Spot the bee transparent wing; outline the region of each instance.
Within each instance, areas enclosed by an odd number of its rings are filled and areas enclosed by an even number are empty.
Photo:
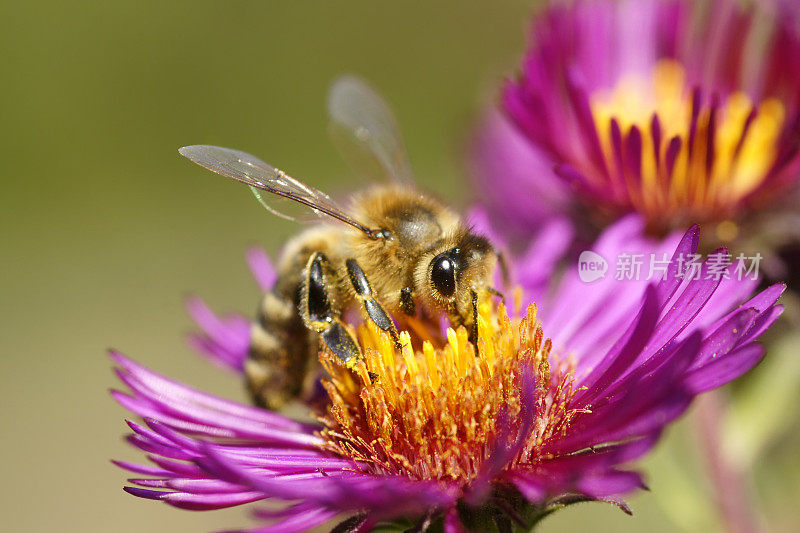
[[[328,97],[328,109],[332,137],[345,158],[355,170],[364,173],[369,177],[379,177],[384,180],[405,184],[413,184],[413,178],[400,131],[392,112],[382,98],[367,84],[357,77],[348,75],[339,78],[331,86]]]
[[[194,145],[180,148],[178,153],[195,163],[211,171],[243,183],[251,187],[261,203],[271,211],[282,216],[266,204],[259,191],[265,191],[307,206],[315,212],[327,215],[350,225],[372,236],[378,234],[357,221],[337,205],[333,201],[327,194],[292,177],[284,172],[249,154],[241,151],[209,145]]]

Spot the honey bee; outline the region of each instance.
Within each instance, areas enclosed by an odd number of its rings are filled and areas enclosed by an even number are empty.
[[[414,187],[397,124],[384,101],[367,85],[355,77],[343,77],[332,86],[327,103],[332,124],[347,140],[351,153],[358,153],[360,160],[390,179],[352,196],[349,209],[340,208],[328,195],[241,151],[205,145],[180,147],[179,154],[214,172],[247,184],[264,204],[263,191],[304,205],[327,220],[312,226],[288,241],[278,260],[278,277],[272,290],[264,295],[252,332],[249,356],[245,363],[246,384],[256,404],[276,410],[290,400],[309,393],[317,374],[317,353],[321,344],[350,368],[362,355],[357,343],[343,323],[342,314],[356,310],[399,343],[393,315],[436,317],[445,314],[454,326],[466,326],[473,340],[477,337],[477,305],[486,294],[501,294],[490,285],[501,255],[485,236],[474,233],[455,210]]]

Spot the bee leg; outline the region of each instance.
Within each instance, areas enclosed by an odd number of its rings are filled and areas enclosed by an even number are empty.
[[[504,294],[500,291],[492,287],[487,287],[486,289],[488,293],[492,295],[500,298],[501,302],[505,303],[505,298]]]
[[[305,273],[304,283],[300,301],[300,313],[309,328],[319,333],[324,343],[346,366],[351,367],[361,357],[361,353],[355,340],[345,327],[335,309],[326,284],[326,272],[328,268],[328,260],[322,252],[315,252],[309,259]]]
[[[335,318],[330,324],[328,328],[321,332],[321,337],[328,348],[348,367],[353,367],[357,361],[361,358],[361,353],[355,340],[345,327],[339,318]]]
[[[478,295],[475,290],[471,290],[472,316],[473,319],[469,334],[469,340],[474,344],[472,345],[477,345],[478,333]]]
[[[505,254],[501,251],[497,251],[498,260],[503,286],[507,289],[510,283],[511,277],[510,271],[507,259]]]
[[[354,290],[357,298],[363,303],[365,311],[370,319],[378,328],[389,333],[397,347],[400,347],[399,336],[395,326],[392,320],[383,308],[374,297],[372,291],[371,287],[365,273],[355,259],[350,258],[346,260],[347,272]]]
[[[405,287],[401,290],[400,297],[400,304],[402,312],[406,315],[411,317],[416,316],[416,305],[413,296],[411,287]]]

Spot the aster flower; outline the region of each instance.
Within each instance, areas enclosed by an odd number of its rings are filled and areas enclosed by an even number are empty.
[[[507,83],[502,96],[504,110],[525,137],[559,177],[577,191],[596,222],[604,222],[633,211],[642,214],[650,231],[659,234],[694,223],[713,223],[716,238],[725,242],[736,237],[747,218],[770,204],[773,210],[790,191],[795,192],[800,170],[800,34],[752,6],[744,8],[734,0],[695,2],[676,0],[588,0],[552,6],[533,19],[530,45],[517,78]],[[530,195],[527,203],[538,206],[538,196]],[[531,172],[529,180],[542,179]]]
[[[756,282],[712,277],[705,266],[698,280],[678,277],[677,257],[697,251],[697,229],[657,243],[641,236],[641,222],[628,217],[605,231],[594,250],[606,256],[622,251],[671,251],[673,259],[663,280],[651,282],[580,281],[576,266],[546,288],[534,276],[517,291],[511,309],[490,300],[480,303],[477,346],[471,346],[463,329],[436,332],[417,322],[401,334],[402,350],[372,325],[353,324],[365,356],[352,371],[341,367],[323,351],[319,358],[328,374],[322,382],[330,400],[316,414],[316,422],[299,422],[276,413],[219,398],[161,376],[118,353],[111,354],[128,392],[113,392],[119,403],[144,419],[144,425],[130,420],[130,443],[147,453],[152,464],[116,463],[136,474],[126,492],[186,509],[214,509],[267,500],[280,504],[255,513],[269,523],[257,531],[301,531],[342,519],[340,530],[368,530],[381,521],[413,520],[421,528],[435,523],[446,531],[486,528],[488,523],[530,525],[555,508],[580,500],[606,500],[626,508],[620,497],[644,485],[641,476],[626,465],[652,448],[667,424],[682,413],[697,394],[729,382],[753,367],[764,355],[756,340],[777,318],[782,308],[775,303],[784,288],[777,284],[749,299]],[[215,361],[228,368],[239,369],[246,350],[244,322],[236,317],[218,319],[196,300],[189,307],[205,331],[192,341]],[[552,243],[541,261],[533,252],[520,260],[517,272],[546,268],[565,233],[562,228],[549,227],[538,243]],[[262,254],[249,254],[263,288],[269,287],[270,270]],[[542,306],[519,303],[537,297]]]

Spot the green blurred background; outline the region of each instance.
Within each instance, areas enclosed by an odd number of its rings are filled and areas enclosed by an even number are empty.
[[[219,310],[253,310],[259,295],[242,258],[246,246],[257,242],[272,250],[297,227],[264,212],[245,189],[197,168],[177,155],[178,146],[206,142],[250,151],[324,189],[345,191],[354,183],[326,137],[324,95],[332,78],[351,71],[371,80],[395,108],[420,182],[462,204],[466,200],[461,149],[471,124],[505,72],[512,72],[524,44],[526,22],[532,7],[527,1],[476,2],[193,2],[6,2],[0,9],[0,56],[2,60],[0,154],[3,169],[2,210],[2,309],[2,405],[2,519],[5,531],[205,531],[250,524],[245,508],[206,513],[185,512],[129,496],[121,491],[126,474],[109,463],[110,458],[137,460],[142,456],[123,444],[125,411],[111,400],[106,389],[116,386],[105,350],[113,346],[157,371],[221,395],[244,401],[240,383],[196,357],[184,344],[183,335],[192,327],[181,306],[184,295],[196,290]],[[681,523],[699,530],[709,524],[689,493],[662,505],[652,494],[684,482],[696,468],[679,451],[693,444],[679,428],[648,462],[652,491],[631,498],[635,519],[603,504],[581,505],[547,521],[541,530],[671,531]]]

